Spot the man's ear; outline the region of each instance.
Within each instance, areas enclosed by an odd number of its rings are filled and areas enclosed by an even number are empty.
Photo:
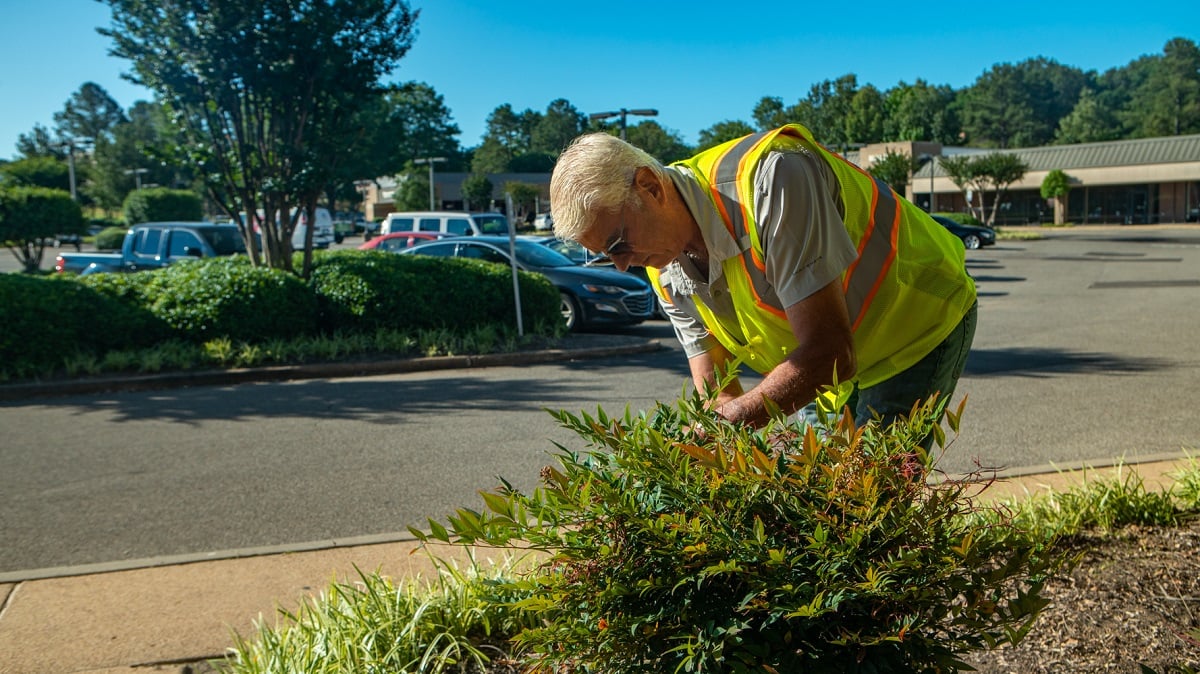
[[[665,190],[657,175],[650,169],[646,167],[641,167],[635,170],[634,185],[636,190],[642,195],[643,199],[648,199],[653,201],[662,206],[665,195]]]

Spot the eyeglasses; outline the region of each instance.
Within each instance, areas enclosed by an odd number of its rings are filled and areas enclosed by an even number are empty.
[[[625,214],[624,206],[622,205],[620,225],[617,235],[605,248],[600,251],[599,256],[585,263],[585,266],[610,266],[614,264],[614,256],[627,254],[629,246],[624,237],[626,229]]]

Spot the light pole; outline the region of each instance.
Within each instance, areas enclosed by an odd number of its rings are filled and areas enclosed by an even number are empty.
[[[599,120],[619,116],[620,120],[619,126],[621,139],[626,140],[627,115],[652,116],[657,116],[659,112],[655,109],[631,109],[621,108],[620,110],[597,113],[593,113],[589,115],[589,120]]]
[[[72,200],[77,200],[76,178],[74,157],[75,145],[74,140],[57,143],[53,143],[53,147],[67,150],[68,167],[69,177],[69,189]]]
[[[134,168],[136,169],[125,170],[124,175],[134,175],[135,179],[136,189],[139,190],[142,188],[141,179],[142,175],[148,172],[148,169],[144,168]]]
[[[934,173],[935,166],[938,155],[926,154],[921,157],[928,160],[930,189],[929,204],[928,213],[935,213]]]
[[[434,164],[447,161],[446,157],[428,157],[424,158],[418,158],[413,160],[415,165],[429,164],[430,210],[438,210],[435,206],[434,173]]]

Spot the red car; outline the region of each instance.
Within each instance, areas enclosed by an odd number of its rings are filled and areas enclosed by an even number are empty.
[[[377,250],[391,252],[399,251],[412,246],[417,243],[445,238],[450,235],[440,232],[407,231],[403,232],[395,232],[377,236],[365,242],[359,246],[359,250]]]

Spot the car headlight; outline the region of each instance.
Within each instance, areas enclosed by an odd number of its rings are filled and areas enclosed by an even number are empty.
[[[618,295],[624,293],[623,289],[617,286],[610,285],[588,284],[584,284],[583,287],[588,291],[597,294]]]

